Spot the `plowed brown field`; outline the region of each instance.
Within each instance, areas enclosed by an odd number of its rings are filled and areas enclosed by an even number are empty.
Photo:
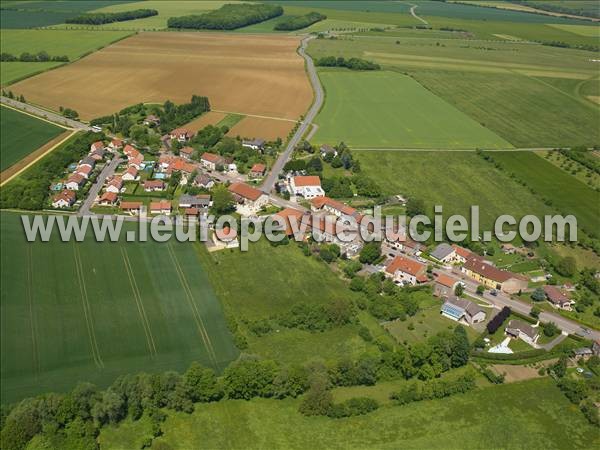
[[[176,103],[188,102],[192,94],[208,96],[213,108],[245,114],[256,114],[297,120],[307,109],[312,99],[312,91],[304,70],[304,61],[296,52],[299,42],[298,37],[208,33],[159,32],[155,33],[142,33],[121,41],[76,62],[20,82],[12,86],[12,91],[23,95],[31,102],[57,110],[61,106],[75,109],[84,120],[113,113],[127,106],[141,102],[162,102],[168,99]]]

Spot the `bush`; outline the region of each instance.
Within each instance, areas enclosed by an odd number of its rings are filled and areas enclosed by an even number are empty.
[[[333,404],[327,412],[327,416],[333,418],[340,418],[363,415],[378,409],[379,405],[377,401],[373,399],[364,397],[355,397],[338,404]]]
[[[347,68],[351,70],[380,70],[381,68],[379,64],[366,60],[358,58],[352,58],[346,59],[342,57],[328,56],[326,57],[322,57],[316,60],[315,63],[316,66],[329,67],[342,67]]]
[[[511,314],[511,309],[505,306],[497,315],[488,322],[487,326],[487,330],[489,334],[495,333],[498,329]]]
[[[475,378],[470,374],[466,374],[453,381],[437,380],[422,382],[415,382],[408,384],[400,391],[392,393],[390,398],[399,404],[404,405],[413,402],[447,397],[453,395],[466,392],[475,388]]]
[[[543,331],[545,336],[550,337],[555,336],[555,335],[560,333],[560,329],[557,327],[555,323],[551,322],[543,325]]]
[[[219,9],[200,15],[191,15],[179,17],[174,17],[168,18],[168,28],[206,29],[221,30],[230,30],[265,21],[283,14],[283,9],[281,6],[265,4],[225,4]]]

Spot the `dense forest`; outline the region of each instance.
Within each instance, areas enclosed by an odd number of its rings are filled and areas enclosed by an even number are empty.
[[[85,13],[75,17],[66,19],[64,22],[74,24],[99,25],[110,23],[126,21],[144,18],[158,15],[158,11],[153,9],[140,9],[136,10],[112,13]]]
[[[169,18],[168,23],[169,28],[209,29],[220,30],[230,30],[261,22],[284,14],[282,6],[261,4],[226,4],[219,9],[200,15],[193,15]]]
[[[325,15],[315,12],[311,12],[301,16],[291,16],[281,21],[275,25],[274,29],[280,31],[291,31],[300,29],[305,28],[315,23],[326,19],[327,17]]]

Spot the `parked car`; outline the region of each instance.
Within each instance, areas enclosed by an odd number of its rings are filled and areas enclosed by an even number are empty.
[[[491,295],[496,296],[498,295],[498,292],[494,289],[493,288],[490,292]]]

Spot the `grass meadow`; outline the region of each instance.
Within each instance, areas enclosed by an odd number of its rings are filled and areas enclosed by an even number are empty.
[[[0,144],[0,172],[14,164],[50,140],[62,133],[64,129],[47,122],[35,118],[6,107],[0,107],[0,133],[2,137]]]
[[[511,148],[510,144],[476,122],[449,104],[429,92],[411,78],[398,73],[383,71],[360,73],[352,72],[345,69],[319,70],[319,75],[324,86],[326,97],[324,106],[316,119],[319,128],[313,139],[317,143],[332,143],[343,141],[350,146],[370,148],[452,148],[460,149],[481,147],[486,148]]]
[[[471,392],[443,399],[419,402],[406,406],[385,406],[370,414],[343,419],[332,419],[324,417],[305,417],[298,412],[299,400],[254,399],[250,401],[225,401],[199,406],[192,415],[169,412],[167,420],[163,425],[164,435],[154,441],[155,446],[161,443],[173,449],[193,448],[200,441],[206,448],[263,448],[267,447],[290,448],[448,448],[474,449],[509,448],[590,448],[598,443],[598,432],[566,398],[551,379],[544,378],[517,383],[481,388]],[[104,428],[98,438],[103,449],[135,448],[148,435],[150,427],[145,419],[134,423],[129,421],[120,426]]]
[[[208,281],[191,243],[98,243],[91,237],[80,243],[62,243],[55,234],[49,243],[26,243],[20,217],[11,213],[2,213],[1,353],[2,399],[8,402],[39,393],[71,389],[78,381],[89,381],[105,387],[121,374],[145,371],[184,370],[194,359],[219,371],[238,355],[226,326],[220,304]]]

